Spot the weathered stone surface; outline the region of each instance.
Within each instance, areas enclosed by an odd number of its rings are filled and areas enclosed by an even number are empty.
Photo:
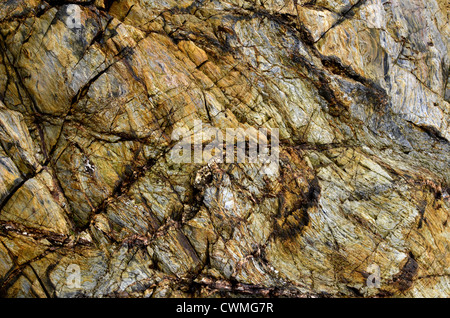
[[[317,296],[346,297],[448,297],[450,293],[450,170],[449,3],[438,0],[259,1],[241,0],[207,1],[158,1],[130,0],[104,1],[35,1],[13,0],[0,2],[0,295],[7,297],[168,297],[253,296],[294,297]],[[203,162],[177,163],[170,157],[176,143],[171,134],[180,128],[207,139],[213,128],[225,134],[228,128],[248,129],[251,140],[259,128],[279,128],[280,150],[277,169],[262,163]],[[379,268],[380,286],[367,284]]]

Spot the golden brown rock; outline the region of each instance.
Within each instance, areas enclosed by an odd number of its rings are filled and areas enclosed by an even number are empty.
[[[0,295],[6,297],[204,297],[215,296],[448,297],[450,293],[450,232],[449,228],[450,198],[449,12],[446,1],[355,0],[341,1],[259,1],[235,0],[213,1],[145,1],[141,0],[93,1],[35,1],[13,0],[0,2]],[[263,141],[276,140],[274,129],[279,131],[279,155],[275,166],[258,160],[248,163],[197,160],[196,151],[211,146],[212,136],[225,136],[230,128],[248,134],[243,143],[248,153],[260,127],[273,131]],[[172,155],[179,141],[174,135],[181,131],[191,134],[201,147],[187,145],[195,159],[191,163],[175,162]],[[225,144],[212,149],[215,155]]]

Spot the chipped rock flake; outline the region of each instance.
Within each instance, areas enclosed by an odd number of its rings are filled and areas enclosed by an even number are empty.
[[[0,2],[0,296],[5,297],[208,297],[232,296],[317,297],[450,297],[450,202],[449,49],[450,27],[447,1],[354,0],[338,1],[265,1],[264,5],[249,0],[205,1],[93,1],[79,5],[65,1],[37,1],[13,0]],[[172,133],[178,128],[203,138],[200,150],[207,148],[211,129],[225,134],[228,129],[278,129],[279,149],[277,161],[252,163],[212,162],[177,163],[171,160]],[[79,270],[79,283],[75,289],[66,283],[71,267]],[[379,274],[379,285],[367,281]]]

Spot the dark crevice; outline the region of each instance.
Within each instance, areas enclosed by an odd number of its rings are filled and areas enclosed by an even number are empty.
[[[354,10],[362,6],[366,1],[367,0],[359,0],[358,2],[353,5],[348,9],[342,13],[341,14],[340,18],[327,30],[314,42],[316,43],[326,36],[326,34],[332,29],[336,27],[346,20],[352,18],[355,14]]]
[[[331,82],[330,80],[324,71],[319,69],[304,57],[297,52],[292,52],[291,59],[294,64],[298,64],[302,67],[306,69],[307,72],[311,74],[309,78],[312,83],[316,88],[320,96],[328,103],[329,109],[330,114],[334,116],[339,116],[347,107],[340,102],[337,98],[334,91],[331,87]]]
[[[445,144],[449,144],[450,142],[450,141],[445,138],[437,128],[430,126],[417,124],[409,120],[405,120],[408,122],[413,126],[420,130],[430,137],[432,139],[436,141],[441,142]]]
[[[188,279],[182,279],[174,280],[173,283],[177,286],[176,289],[179,289],[185,292],[192,291],[198,292],[203,289],[206,289],[209,293],[224,297],[273,297],[293,298],[318,297],[320,298],[327,297],[325,293],[307,293],[299,291],[294,285],[290,286],[277,287],[242,283],[233,278],[227,280],[214,278],[207,276],[202,276],[201,278],[196,280]]]
[[[101,76],[106,73],[109,69],[114,63],[110,64],[106,68],[99,72],[85,84],[78,90],[77,94],[73,97],[71,101],[71,105],[73,105],[86,96],[88,92],[91,85]],[[70,115],[70,112],[66,115]]]
[[[33,238],[35,240],[39,240],[44,239],[48,241],[52,246],[57,247],[61,247],[68,246],[72,247],[76,245],[84,246],[85,245],[89,245],[90,243],[86,241],[81,239],[76,242],[73,241],[68,235],[37,228],[25,226],[22,224],[10,221],[0,221],[0,236],[6,236],[10,233],[14,233],[18,235],[22,235]]]
[[[24,269],[34,262],[38,261],[43,258],[53,250],[49,248],[37,256],[23,263],[19,264],[15,263],[15,264],[10,270],[0,281],[0,297],[5,298],[7,295],[7,293],[10,287],[12,287],[23,274]]]
[[[423,222],[427,223],[427,220],[424,215],[425,215],[426,207],[427,203],[428,202],[424,201],[418,206],[418,210],[420,217],[418,225],[418,229],[421,229],[423,225]]]
[[[29,264],[29,266],[33,272],[39,283],[47,298],[51,298],[51,296],[45,285],[39,276],[35,269],[32,265],[33,264]]]
[[[103,0],[104,5],[105,7],[105,11],[108,12],[112,6],[113,4],[116,0]]]
[[[6,205],[9,201],[14,195],[29,179],[30,178],[25,178],[27,179],[22,179],[14,184],[12,188],[6,194],[0,198],[0,215]]]
[[[393,277],[393,282],[397,289],[403,292],[407,290],[413,286],[414,279],[418,272],[419,266],[413,254],[409,252],[406,263],[405,264],[400,271],[400,272]]]
[[[110,202],[119,197],[125,194],[127,194],[132,185],[136,183],[142,176],[156,164],[157,159],[151,158],[147,160],[146,165],[140,166],[129,166],[125,167],[125,171],[121,178],[114,188],[111,194],[107,198],[103,199],[101,203],[93,210],[92,210],[88,219],[91,219],[93,215],[101,213],[105,211]],[[78,231],[82,231],[89,227],[89,222],[86,222],[86,224],[77,228]],[[137,156],[137,153],[134,155]]]
[[[349,286],[346,286],[347,288],[354,296],[359,297],[363,297],[363,295],[357,288]]]
[[[387,93],[383,88],[373,81],[360,75],[349,65],[344,65],[338,57],[334,56],[325,56],[321,55],[321,60],[323,65],[330,71],[334,74],[349,78],[360,83],[366,87],[370,89],[370,94],[371,92],[375,104],[379,104],[386,105],[387,101]]]

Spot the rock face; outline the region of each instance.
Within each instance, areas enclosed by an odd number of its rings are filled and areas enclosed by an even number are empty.
[[[3,297],[211,297],[223,296],[317,297],[450,297],[450,164],[449,5],[446,0],[351,0],[339,1],[317,0],[157,0],[33,1],[15,0],[0,2],[0,292]],[[276,169],[267,170],[264,163],[205,162],[175,163],[170,154],[177,142],[172,136],[178,128],[202,136],[213,128],[225,134],[227,129],[279,129],[279,157]]]

